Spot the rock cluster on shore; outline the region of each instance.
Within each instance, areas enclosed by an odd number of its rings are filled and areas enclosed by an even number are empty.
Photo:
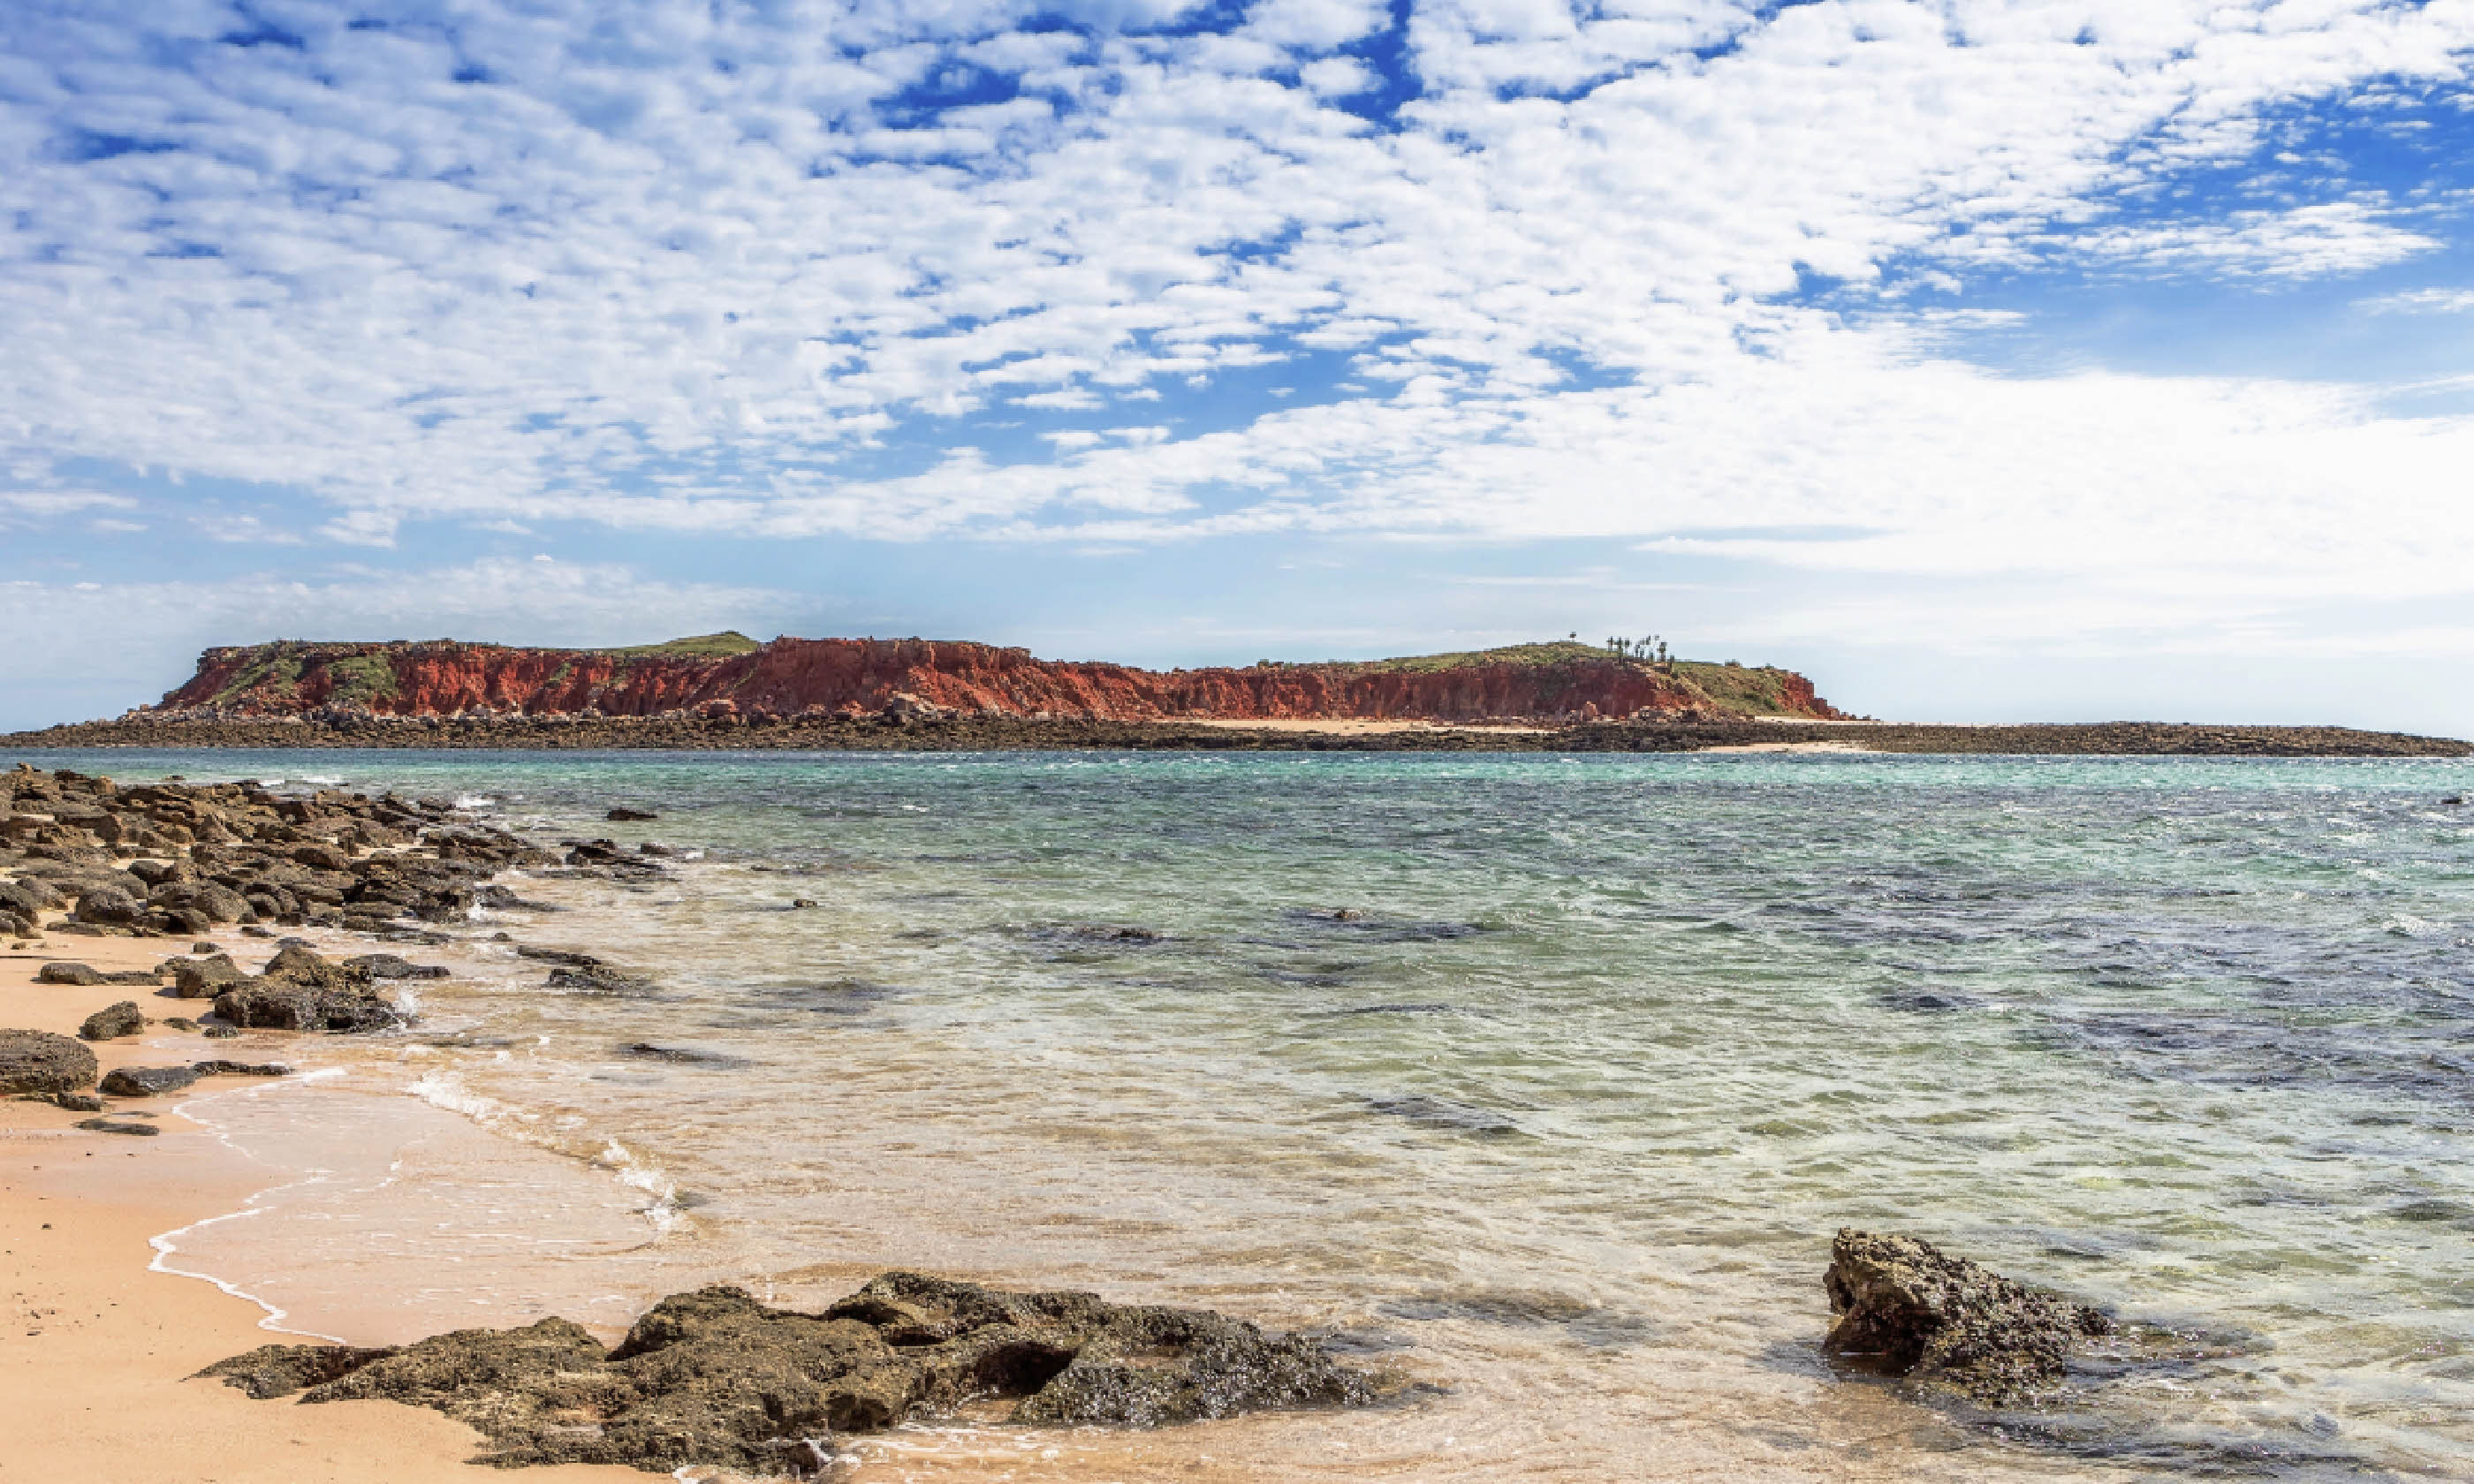
[[[1359,1405],[1375,1399],[1375,1379],[1336,1363],[1314,1342],[1208,1311],[1112,1304],[1084,1292],[1010,1292],[906,1272],[885,1273],[819,1315],[767,1308],[738,1287],[710,1287],[667,1298],[641,1317],[618,1347],[607,1351],[577,1324],[553,1318],[515,1330],[460,1330],[392,1350],[268,1345],[204,1371],[262,1399],[305,1391],[305,1402],[379,1398],[433,1408],[475,1427],[494,1444],[480,1461],[504,1466],[576,1462],[628,1465],[657,1472],[699,1464],[802,1474],[830,1463],[835,1434],[885,1429],[918,1411],[989,1396],[1013,1400],[1012,1423],[1154,1426],[1271,1409]]]
[[[70,920],[49,930],[72,935],[196,937],[231,922],[326,926],[383,934],[403,929],[402,918],[454,922],[470,911],[478,881],[510,864],[552,864],[560,858],[504,832],[457,821],[448,802],[320,791],[307,796],[281,796],[251,783],[117,786],[109,778],[21,766],[0,775],[0,865],[13,870],[13,879],[0,880],[0,931],[31,939],[42,913],[66,909]],[[318,988],[336,989],[340,982],[299,967]]]
[[[460,818],[447,802],[321,791],[304,797],[278,795],[253,784],[118,786],[109,778],[19,766],[0,778],[0,939],[198,937],[225,925],[272,937],[262,925],[336,927],[389,938],[436,940],[423,924],[464,919],[489,874],[513,864],[552,864],[567,858]],[[248,1028],[346,1033],[384,1030],[405,1023],[405,1013],[378,983],[444,973],[382,952],[333,963],[298,940],[284,940],[260,972],[247,973],[210,941],[150,969],[105,971],[67,958],[42,965],[38,984],[169,987],[175,998],[211,1000],[210,1017],[173,1022],[214,1038]],[[45,1096],[84,1110],[100,1066],[80,1040],[28,1030],[0,1030],[0,1094]],[[182,1066],[116,1068],[102,1084],[104,1093],[139,1099],[182,1090],[205,1075],[280,1075],[282,1066],[210,1059]],[[78,1028],[81,1040],[101,1042],[139,1034],[152,1022],[133,998],[97,1010]]]

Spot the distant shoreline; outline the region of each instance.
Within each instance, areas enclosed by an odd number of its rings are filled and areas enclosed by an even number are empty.
[[[1134,722],[1008,717],[636,718],[493,716],[486,718],[361,718],[336,724],[295,719],[130,720],[82,723],[0,735],[0,747],[23,749],[264,749],[997,752],[1006,751],[1601,753],[1800,752],[2045,755],[2169,755],[2389,757],[2474,756],[2474,744],[2459,739],[2335,728],[2119,722],[2005,725],[1807,722],[1779,719],[1492,727],[1411,723],[1378,729],[1363,722],[1249,728],[1225,722]]]

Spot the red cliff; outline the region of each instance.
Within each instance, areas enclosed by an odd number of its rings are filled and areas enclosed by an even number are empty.
[[[1678,661],[1661,666],[1571,642],[1400,660],[1150,671],[1111,663],[1040,660],[1027,651],[965,641],[780,638],[764,645],[730,634],[633,650],[524,649],[451,641],[329,643],[292,641],[206,651],[192,680],[165,696],[158,710],[230,717],[357,712],[407,716],[521,713],[645,716],[677,713],[790,716],[910,709],[1128,721],[1190,719],[1397,719],[1467,722],[1501,718],[1576,719],[1761,713],[1828,719],[1838,716],[1804,677],[1783,670]]]

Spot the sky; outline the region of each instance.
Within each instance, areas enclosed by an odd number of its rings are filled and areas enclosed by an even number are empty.
[[[1059,658],[1185,665],[1417,653],[1556,636],[1662,635],[1680,656],[1792,665],[1851,710],[1908,719],[2313,721],[2474,733],[2474,0],[10,0],[0,28],[0,728],[116,713],[178,684],[203,646],[285,636],[617,645],[710,631],[987,638]]]

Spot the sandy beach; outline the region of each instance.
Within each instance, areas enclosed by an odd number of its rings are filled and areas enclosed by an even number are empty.
[[[7,1274],[9,1310],[0,1336],[0,1395],[10,1399],[11,1439],[0,1454],[0,1481],[79,1479],[101,1484],[327,1480],[396,1484],[498,1477],[498,1472],[467,1463],[483,1442],[478,1434],[436,1413],[378,1401],[311,1406],[258,1403],[217,1382],[186,1380],[204,1365],[288,1336],[260,1328],[264,1310],[202,1280],[150,1269],[154,1237],[236,1209],[267,1182],[265,1172],[172,1110],[182,1099],[168,1096],[154,1120],[165,1131],[158,1137],[116,1137],[76,1128],[82,1115],[36,1101],[0,1101],[0,1260]],[[0,956],[0,1023],[70,1035],[90,1013],[133,996],[153,1018],[201,1006],[157,998],[145,988],[36,984],[40,964],[66,958],[106,970],[150,969],[182,943],[51,936],[44,946]],[[93,1046],[104,1068],[175,1060],[150,1041],[195,1039],[151,1028],[146,1035]],[[610,1484],[645,1477],[635,1470],[570,1466],[531,1472],[527,1477]],[[250,964],[274,945],[223,941]],[[198,1041],[197,1055],[222,1043]]]

